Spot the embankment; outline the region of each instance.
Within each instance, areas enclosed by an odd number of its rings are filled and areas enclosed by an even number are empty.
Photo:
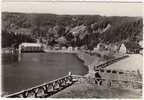
[[[95,55],[92,56],[83,52],[78,52],[76,55],[80,61],[81,60],[84,64],[84,67],[85,65],[88,69],[88,73],[85,75],[86,77],[90,75],[91,77],[94,72],[93,73],[94,69],[93,71],[94,68],[94,65],[96,65],[100,63],[101,62],[102,62],[101,58]]]
[[[83,61],[85,65],[89,68],[89,70],[88,74],[86,74],[84,78],[81,79],[70,87],[52,96],[52,98],[141,98],[141,93],[140,93],[137,91],[132,91],[127,89],[117,88],[111,88],[103,86],[99,86],[98,88],[98,86],[94,84],[89,81],[89,77],[93,77],[94,73],[95,73],[94,70],[94,66],[102,65],[103,64],[107,62],[107,60],[105,60],[99,57],[92,55],[86,54],[81,52],[76,55],[76,56]],[[115,57],[117,58],[121,57],[119,56]],[[109,60],[110,62],[110,59]]]

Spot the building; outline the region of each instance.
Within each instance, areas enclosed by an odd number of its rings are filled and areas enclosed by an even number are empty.
[[[67,48],[66,47],[62,47],[62,50],[67,50]]]
[[[74,50],[77,51],[78,51],[78,47],[75,47]]]
[[[143,46],[143,41],[140,41],[139,44],[142,48]]]
[[[52,49],[56,50],[60,50],[60,47],[58,46],[56,46]]]
[[[143,41],[140,41],[139,44],[141,46],[141,50],[138,52],[141,54],[143,54]]]
[[[95,52],[98,50],[95,46],[93,49],[94,53]]]
[[[119,49],[119,52],[125,54],[127,51],[126,46],[123,44],[122,43]]]
[[[73,49],[74,48],[70,46],[69,48],[68,46],[68,51],[72,51]]]
[[[43,51],[43,47],[42,44],[38,43],[21,43],[19,46],[19,52],[22,52],[20,51],[25,52],[39,52]]]

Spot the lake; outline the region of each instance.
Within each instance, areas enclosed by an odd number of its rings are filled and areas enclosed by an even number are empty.
[[[45,82],[46,82],[59,78],[68,74],[68,72],[72,72],[72,74],[79,75],[83,75],[87,73],[88,71],[87,67],[83,65],[83,62],[78,59],[74,54],[56,53],[24,53],[21,55],[21,59],[20,61],[16,60],[12,60],[16,58],[14,57],[6,56],[2,56],[2,92],[8,94],[14,93],[34,86],[42,84]]]

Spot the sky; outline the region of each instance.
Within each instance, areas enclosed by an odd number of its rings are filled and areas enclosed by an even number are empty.
[[[69,15],[96,15],[111,16],[142,16],[142,3],[128,3],[108,2],[110,3],[106,2],[29,2],[31,1],[27,2],[7,2],[11,0],[3,0],[6,2],[2,2],[2,11],[12,12],[16,12],[33,13],[48,13],[64,15],[66,14]]]

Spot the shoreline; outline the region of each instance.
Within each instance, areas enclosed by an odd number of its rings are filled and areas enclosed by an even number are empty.
[[[87,73],[81,76],[84,76],[88,74],[89,73],[89,69],[87,65],[86,65],[84,60],[79,57],[79,53],[74,53],[76,54],[73,54],[83,65],[87,70]]]
[[[82,62],[85,67],[87,67],[88,71],[87,74],[86,74],[82,76],[87,77],[90,73],[90,67],[93,67],[88,64],[86,64],[86,60],[84,58],[84,54],[80,53],[78,53],[75,55],[81,62],[82,60]]]
[[[141,92],[133,90],[133,89],[116,88],[111,88],[104,86],[99,86],[99,87],[94,83],[93,78],[95,77],[94,72],[95,74],[94,67],[94,66],[98,66],[102,64],[104,64],[108,61],[113,61],[115,59],[117,60],[123,56],[125,55],[118,56],[118,55],[113,59],[105,60],[95,56],[95,58],[97,58],[92,61],[88,61],[89,59],[91,60],[90,56],[84,53],[84,52],[80,52],[75,55],[81,60],[82,60],[84,65],[89,69],[88,73],[84,75],[74,84],[70,87],[69,87],[64,90],[59,92],[54,95],[50,97],[53,98],[141,98]]]
[[[88,78],[89,77],[93,77],[94,73],[94,66],[96,66],[106,61],[100,61],[101,58],[94,55],[92,59],[91,56],[83,52],[78,52],[76,55],[77,58],[82,61],[84,66],[87,67],[88,71],[87,74],[83,75],[83,76]],[[91,61],[92,60],[94,61]]]
[[[112,96],[104,92],[108,91],[106,92],[110,91],[109,92],[115,91],[114,94],[116,93],[117,96],[118,92],[117,89],[112,89],[114,88],[110,89],[105,87],[98,87],[92,83],[95,83],[88,79],[92,78],[91,79],[95,77],[95,72],[94,67],[103,64],[112,60],[118,59],[122,57],[122,55],[120,56],[115,56],[115,58],[113,59],[106,59],[108,60],[101,58],[103,57],[99,57],[96,55],[90,55],[84,52],[80,51],[74,52],[76,53],[72,52],[62,52],[58,51],[58,52],[53,51],[49,52],[44,52],[47,53],[52,53],[69,54],[74,55],[77,59],[78,60],[80,61],[85,68],[87,68],[87,72],[80,76],[82,76],[82,77],[78,79],[78,81],[70,87],[69,87],[64,90],[57,93],[50,97],[55,98],[63,97],[64,98],[68,96],[73,98],[78,97],[79,97],[78,92],[78,91],[81,92],[83,91],[84,92],[79,94],[81,94],[80,97],[95,97],[96,94],[98,96],[95,98],[104,97],[97,91],[101,91],[106,94],[104,95],[110,96]],[[127,92],[127,90],[123,90],[121,91]],[[90,92],[91,95],[87,94]],[[75,91],[76,93],[73,92]],[[130,91],[129,92],[130,94]]]
[[[93,60],[91,63],[91,56],[82,51],[71,51],[57,50],[44,50],[45,53],[58,53],[67,54],[71,54],[75,56],[76,58],[77,56],[77,59],[81,61],[84,67],[88,69],[86,70],[88,70],[86,74],[85,74],[81,76],[88,77],[90,76],[91,77],[94,71],[94,66],[96,66],[106,61],[107,60],[101,61],[100,60],[101,58],[96,56],[95,54],[92,59]]]
[[[75,56],[78,60],[82,62],[83,66],[87,69],[87,73],[81,76],[85,76],[84,77],[88,75],[90,70],[89,65],[88,65],[85,63],[86,59],[85,61],[81,55],[80,57],[81,53],[82,52],[84,51],[71,51],[57,50],[46,50],[45,48],[44,52],[47,53],[58,53],[67,54],[71,54]]]
[[[76,56],[78,60],[82,62],[83,66],[87,69],[87,73],[81,76],[87,76],[85,75],[89,74],[89,68],[87,64],[86,64],[84,59],[81,58],[79,53],[74,54],[75,56],[75,58]]]
[[[50,50],[44,49],[44,52],[49,53],[68,53],[72,54],[70,53],[74,54],[80,52],[78,51],[74,51],[62,50]]]
[[[83,63],[88,69],[88,73],[84,75],[74,84],[70,87],[69,87],[64,90],[59,92],[54,95],[50,97],[53,98],[120,98],[141,98],[141,93],[138,91],[132,91],[131,89],[115,88],[111,88],[104,86],[99,86],[99,87],[95,84],[94,79],[95,75],[94,66],[98,66],[102,64],[102,65],[106,63],[107,62],[112,61],[116,59],[117,60],[121,58],[125,55],[115,55],[114,59],[109,59],[107,60],[100,57],[95,56],[96,55],[91,56],[83,52],[80,52],[75,55],[83,62]],[[93,58],[95,57],[95,59]]]

